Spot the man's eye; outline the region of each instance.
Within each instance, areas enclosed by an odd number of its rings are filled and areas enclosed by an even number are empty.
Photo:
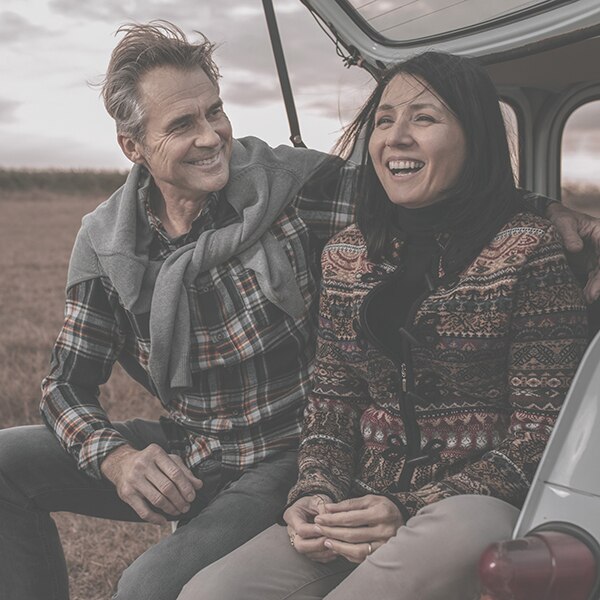
[[[189,122],[185,121],[183,121],[173,125],[171,130],[174,132],[185,130],[189,125]]]

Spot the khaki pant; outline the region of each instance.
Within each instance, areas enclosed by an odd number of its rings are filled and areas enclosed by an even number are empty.
[[[492,542],[510,538],[519,510],[498,499],[482,496],[464,495],[447,499],[424,508],[404,526],[387,543],[380,547],[360,565],[356,566],[341,558],[326,565],[314,562],[299,554],[291,547],[285,527],[274,525],[244,545],[197,574],[184,588],[177,600],[329,600],[470,600],[478,598],[477,564],[481,553]]]

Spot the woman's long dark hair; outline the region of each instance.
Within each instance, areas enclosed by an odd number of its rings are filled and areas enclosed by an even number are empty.
[[[495,87],[485,70],[473,59],[434,51],[430,51],[413,57],[393,67],[386,72],[354,120],[345,131],[336,148],[343,157],[350,155],[362,133],[366,132],[359,176],[354,189],[357,224],[366,240],[369,259],[376,261],[389,257],[392,239],[397,233],[397,208],[388,198],[376,174],[368,152],[368,139],[374,128],[375,113],[385,88],[396,75],[403,73],[416,78],[441,100],[459,121],[466,139],[465,164],[455,184],[446,190],[444,201],[446,207],[443,228],[450,236],[443,258],[446,272],[457,273],[470,263],[485,245],[511,216],[520,208],[520,196],[517,192],[513,178],[506,132]]]

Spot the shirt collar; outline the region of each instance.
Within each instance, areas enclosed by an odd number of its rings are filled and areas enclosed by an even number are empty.
[[[153,209],[151,201],[151,193],[146,193],[143,201],[149,225],[154,235],[159,237],[161,240],[169,245],[178,247],[192,241],[196,240],[203,231],[219,227],[219,218],[221,211],[219,209],[220,202],[218,192],[214,192],[208,195],[207,200],[197,216],[192,223],[190,231],[176,238],[169,237],[160,219]]]

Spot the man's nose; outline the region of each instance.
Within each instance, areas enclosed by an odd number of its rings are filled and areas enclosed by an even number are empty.
[[[214,147],[220,145],[221,139],[216,130],[206,121],[203,123],[199,123],[196,128],[194,140],[194,145],[197,147]]]

